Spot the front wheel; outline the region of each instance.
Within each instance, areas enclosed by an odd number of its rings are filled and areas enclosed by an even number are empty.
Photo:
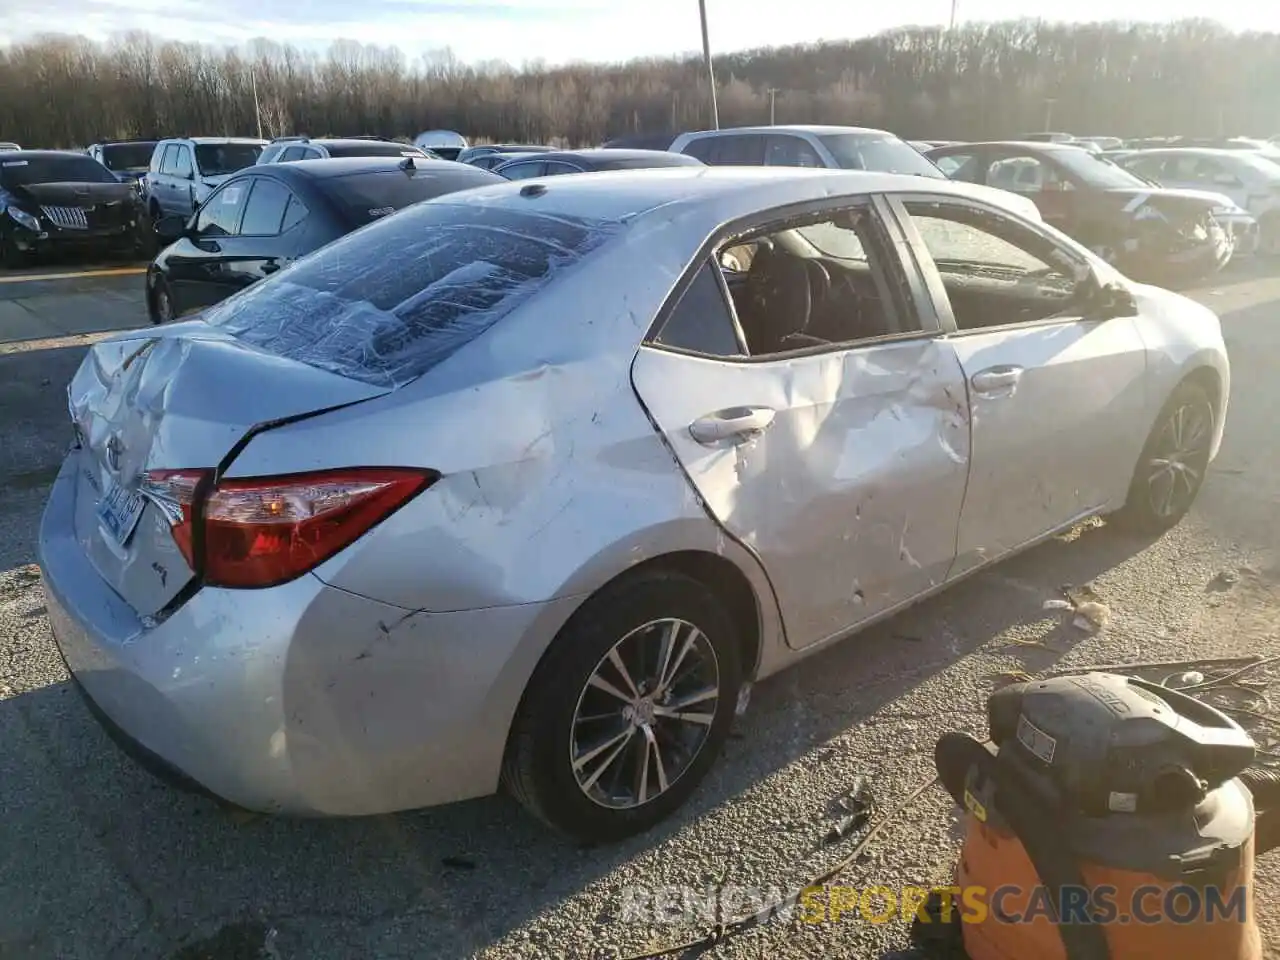
[[[171,322],[174,317],[174,307],[171,292],[167,284],[162,278],[158,278],[155,282],[148,300],[151,323],[158,325]]]
[[[1202,486],[1208,467],[1217,413],[1209,394],[1196,383],[1184,382],[1176,388],[1163,409],[1144,447],[1134,474],[1126,503],[1113,517],[1121,526],[1141,533],[1160,534],[1177,525],[1189,511]]]
[[[614,841],[645,831],[675,811],[692,794],[718,756],[730,729],[742,680],[739,641],[733,620],[717,596],[696,580],[676,572],[656,570],[606,589],[586,602],[563,629],[531,679],[511,732],[503,772],[503,784],[530,812],[563,833],[585,842]]]

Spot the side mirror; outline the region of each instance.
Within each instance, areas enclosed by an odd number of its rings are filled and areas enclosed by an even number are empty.
[[[154,225],[154,232],[161,241],[168,243],[176,241],[187,234],[188,218],[180,215],[170,215],[159,218]]]
[[[1132,293],[1126,286],[1117,282],[1100,283],[1096,277],[1091,274],[1081,285],[1083,298],[1083,318],[1087,320],[1101,321],[1136,315],[1137,305]]]

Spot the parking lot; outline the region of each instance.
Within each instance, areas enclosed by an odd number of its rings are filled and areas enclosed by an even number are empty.
[[[759,686],[722,761],[686,810],[651,834],[614,847],[579,850],[550,835],[502,797],[398,816],[346,821],[303,821],[232,815],[207,800],[175,792],[136,767],[103,735],[66,679],[42,607],[33,543],[40,509],[69,437],[63,389],[92,338],[110,330],[146,325],[140,267],[119,265],[0,276],[0,433],[7,447],[0,465],[0,810],[0,957],[201,960],[323,960],[353,957],[625,956],[706,931],[639,921],[627,911],[641,886],[734,884],[787,889],[841,858],[852,843],[822,848],[830,802],[865,776],[881,809],[888,809],[932,774],[932,744],[948,728],[984,732],[984,700],[1002,671],[1280,651],[1280,450],[1274,412],[1280,401],[1280,267],[1246,262],[1189,293],[1221,314],[1234,368],[1225,445],[1191,518],[1157,543],[1138,542],[1091,523],[992,570]],[[946,882],[957,850],[948,799],[936,789],[891,826],[840,882],[891,887]],[[828,926],[777,922],[733,937],[708,954],[717,957],[887,957],[906,947],[905,923],[871,924],[852,916]],[[1091,583],[1113,617],[1096,636],[1076,630],[1043,604],[1068,584]],[[1261,860],[1256,898],[1271,956],[1280,957],[1280,855]]]

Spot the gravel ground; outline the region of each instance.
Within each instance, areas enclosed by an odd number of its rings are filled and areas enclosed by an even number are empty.
[[[854,841],[822,848],[832,800],[866,777],[880,809],[890,808],[931,775],[933,741],[948,729],[984,732],[983,703],[1002,672],[1123,661],[1280,653],[1280,509],[1280,451],[1272,413],[1280,396],[1280,280],[1239,271],[1194,294],[1221,312],[1232,352],[1234,385],[1225,447],[1192,518],[1156,543],[1137,542],[1092,523],[980,575],[895,619],[760,685],[721,763],[681,816],[645,837],[606,849],[576,849],[549,835],[500,797],[414,814],[354,821],[304,821],[230,816],[205,800],[178,794],[138,770],[109,743],[66,682],[43,614],[32,545],[38,510],[66,439],[62,389],[83,352],[79,347],[0,349],[0,414],[7,455],[0,471],[0,803],[6,828],[0,842],[0,958],[223,960],[321,960],[344,957],[619,957],[706,930],[706,926],[643,922],[644,891],[670,884],[793,887],[847,854]],[[892,887],[946,882],[957,851],[955,819],[941,791],[931,790],[892,824],[841,882]],[[847,919],[831,924],[774,923],[733,937],[706,955],[726,958],[891,957],[906,947],[906,925]],[[1042,606],[1066,585],[1090,583],[1113,614],[1104,631],[1089,636]],[[1280,958],[1280,855],[1259,861],[1258,911],[1274,955]]]

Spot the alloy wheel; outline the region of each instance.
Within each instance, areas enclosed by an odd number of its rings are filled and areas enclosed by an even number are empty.
[[[1156,516],[1166,518],[1185,512],[1196,495],[1208,464],[1213,424],[1213,410],[1207,403],[1184,403],[1174,409],[1164,424],[1147,464],[1147,486],[1150,505]]]
[[[721,680],[719,663],[712,643],[695,625],[684,620],[671,618],[648,622],[620,639],[597,664],[579,697],[571,726],[569,752],[573,773],[579,789],[594,803],[612,810],[640,807],[662,795],[689,769],[707,742],[717,712]]]

